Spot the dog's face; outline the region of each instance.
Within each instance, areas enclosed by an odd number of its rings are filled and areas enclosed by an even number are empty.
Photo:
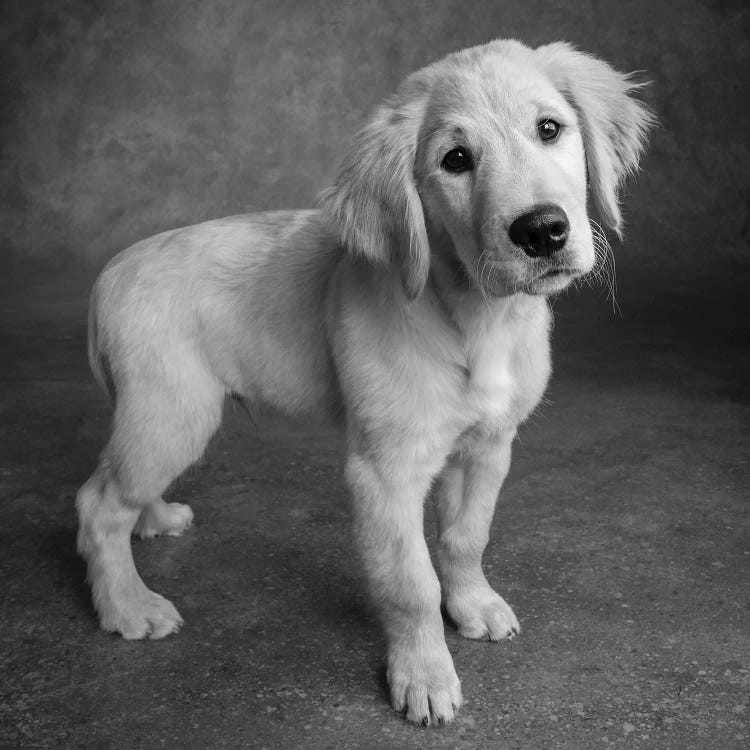
[[[353,254],[376,263],[391,263],[398,268],[408,299],[421,294],[436,256],[460,263],[465,273],[484,294],[503,295],[516,293],[551,294],[594,267],[595,253],[586,201],[590,197],[604,225],[619,235],[622,224],[618,199],[622,181],[636,168],[654,117],[634,95],[640,87],[605,63],[562,42],[531,49],[515,41],[498,41],[452,54],[408,77],[391,100],[377,110],[369,124],[362,130],[339,175],[337,185],[327,192],[322,201],[344,246]]]
[[[490,58],[473,69],[459,69],[432,90],[418,135],[414,173],[433,251],[455,254],[472,280],[486,293],[501,296],[519,291],[544,295],[562,290],[575,278],[592,270],[595,257],[588,212],[584,145],[577,114],[544,73],[510,59]]]

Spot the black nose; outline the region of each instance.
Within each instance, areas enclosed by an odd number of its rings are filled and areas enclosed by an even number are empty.
[[[522,248],[526,254],[532,257],[549,257],[564,247],[569,231],[569,224],[567,216],[561,207],[551,204],[544,204],[539,206],[515,219],[507,231],[513,243]]]

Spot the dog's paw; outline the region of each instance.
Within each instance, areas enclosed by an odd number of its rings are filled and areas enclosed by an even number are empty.
[[[461,685],[454,668],[452,659],[446,645],[442,643],[431,648],[424,646],[417,648],[407,645],[391,647],[388,659],[388,680],[392,705],[396,711],[402,712],[409,721],[422,726],[447,724],[451,721],[462,702]]]
[[[446,608],[451,618],[455,623],[461,636],[472,639],[486,639],[493,641],[512,638],[520,632],[520,625],[511,607],[485,582],[484,584],[454,593],[446,602]]]
[[[191,509],[187,504],[173,503],[167,503],[160,499],[145,507],[141,513],[134,529],[133,533],[142,539],[149,538],[160,535],[178,536],[191,526],[194,517]]]
[[[183,623],[182,618],[169,600],[150,590],[145,585],[126,595],[118,597],[117,605],[101,605],[97,607],[100,614],[101,628],[108,632],[118,632],[127,640],[144,639],[142,638],[159,639],[177,632]]]

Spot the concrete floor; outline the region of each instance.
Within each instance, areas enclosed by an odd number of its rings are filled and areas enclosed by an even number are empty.
[[[463,684],[466,704],[451,727],[425,730],[409,726],[387,706],[382,640],[366,603],[349,536],[348,502],[341,475],[340,436],[309,424],[262,418],[255,426],[242,413],[231,413],[200,467],[181,480],[172,495],[193,506],[197,524],[182,538],[134,543],[137,565],[148,584],[174,601],[187,621],[180,635],[157,642],[126,642],[97,629],[75,544],[74,492],[89,473],[108,430],[109,409],[88,372],[85,354],[85,307],[90,271],[20,267],[4,272],[0,291],[2,376],[0,380],[0,576],[0,747],[343,748],[742,748],[750,746],[750,540],[748,533],[750,366],[745,276],[730,287],[704,280],[698,293],[690,280],[641,283],[636,274],[621,280],[620,318],[598,292],[573,293],[556,302],[555,374],[546,403],[522,430],[486,557],[488,577],[515,607],[524,631],[512,644],[464,641],[446,624],[448,642]]]

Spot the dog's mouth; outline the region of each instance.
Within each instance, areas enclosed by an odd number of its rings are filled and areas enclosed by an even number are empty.
[[[582,270],[572,266],[561,266],[559,267],[549,268],[536,275],[529,280],[526,285],[529,292],[533,294],[553,294],[564,290],[573,280],[582,275]]]
[[[567,273],[564,269],[552,269],[542,274],[539,278],[542,279],[550,279],[558,277]]]
[[[549,269],[538,276],[535,280],[552,279],[564,276],[570,277],[571,279],[582,274],[581,273],[580,269],[568,266],[565,267],[560,267]]]

